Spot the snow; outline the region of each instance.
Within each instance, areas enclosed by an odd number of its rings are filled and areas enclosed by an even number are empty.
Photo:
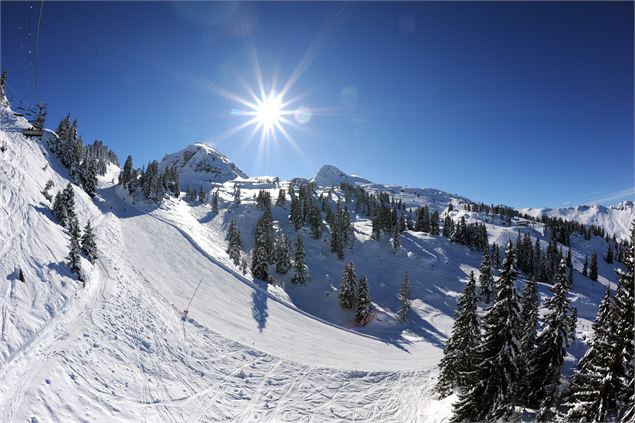
[[[291,283],[291,273],[282,277],[283,289],[243,276],[226,255],[225,233],[231,220],[238,222],[244,252],[253,248],[253,229],[262,212],[254,206],[254,194],[265,188],[276,198],[278,187],[288,188],[290,182],[271,177],[248,177],[226,157],[208,145],[194,144],[161,160],[161,169],[176,164],[184,187],[220,190],[220,212],[212,211],[210,205],[191,204],[171,198],[159,207],[132,201],[124,190],[117,186],[118,167],[110,165],[93,200],[75,186],[77,212],[81,227],[90,219],[95,230],[99,259],[94,266],[83,259],[86,288],[72,278],[64,263],[68,250],[68,233],[56,223],[41,192],[48,178],[54,180],[53,194],[68,183],[69,175],[48,150],[46,140],[56,135],[49,131],[42,141],[23,137],[20,130],[28,124],[3,107],[0,143],[7,141],[7,151],[0,154],[0,304],[2,315],[0,362],[0,416],[9,421],[380,421],[408,422],[448,420],[454,396],[439,401],[431,390],[436,381],[436,366],[452,325],[456,301],[471,270],[478,274],[480,254],[441,238],[413,232],[403,233],[400,249],[393,256],[387,235],[380,242],[370,241],[371,224],[365,216],[354,216],[355,240],[342,262],[329,252],[327,231],[322,240],[314,240],[306,229],[302,230],[311,280],[302,286]],[[433,189],[380,185],[325,166],[316,177],[320,192],[349,179],[371,191],[384,191],[406,202],[408,208],[423,205],[444,212],[451,201],[456,207],[452,218],[486,222],[490,240],[500,244],[526,230],[546,243],[542,224],[533,227],[507,226],[487,215],[461,210],[466,198]],[[576,274],[570,298],[579,309],[578,338],[567,359],[568,371],[585,350],[580,334],[588,331],[607,284],[616,282],[613,267],[600,260],[598,283]],[[354,325],[354,312],[340,309],[337,294],[343,266],[353,259],[358,278],[367,274],[375,315],[365,328]],[[404,325],[396,320],[399,287],[405,270],[409,273],[414,309]],[[586,256],[607,247],[600,237],[588,242],[573,236],[574,265],[579,271]],[[286,232],[293,244],[296,235],[287,218],[288,208],[273,207],[276,230]],[[182,322],[181,315],[200,279],[204,280],[189,309],[189,318]],[[242,205],[233,205],[234,184],[241,186]],[[17,267],[25,270],[26,283],[17,280]],[[542,300],[549,292],[547,284],[538,284]],[[336,187],[333,198],[344,196]]]
[[[226,157],[214,148],[204,143],[195,143],[180,151],[167,155],[160,161],[159,166],[160,171],[164,172],[168,167],[175,166],[179,172],[182,191],[185,191],[188,185],[194,190],[198,190],[200,185],[205,189],[209,189],[211,183],[228,181],[237,177],[247,178],[246,174]]]
[[[625,201],[609,207],[596,204],[592,205],[580,205],[575,207],[559,208],[537,208],[519,209],[520,212],[536,217],[541,216],[545,216],[577,221],[586,225],[595,225],[604,228],[609,235],[615,235],[617,239],[630,239],[630,227],[635,219],[635,204],[631,201]]]

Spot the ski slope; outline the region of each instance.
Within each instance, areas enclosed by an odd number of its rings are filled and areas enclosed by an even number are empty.
[[[93,200],[75,186],[77,213],[82,228],[89,219],[95,228],[99,259],[94,266],[84,260],[85,288],[71,277],[64,263],[68,250],[68,233],[56,223],[41,192],[48,178],[55,182],[53,193],[68,183],[68,173],[48,151],[46,140],[56,135],[48,131],[42,141],[22,137],[21,130],[27,123],[3,106],[0,142],[7,142],[7,151],[0,153],[0,301],[2,312],[0,373],[0,421],[105,421],[199,421],[276,422],[365,421],[400,422],[443,421],[449,417],[454,395],[440,402],[433,394],[437,364],[450,331],[457,298],[470,271],[477,271],[481,255],[441,238],[413,232],[403,234],[401,248],[393,256],[388,238],[369,242],[371,223],[361,215],[354,218],[355,240],[344,261],[337,260],[328,250],[328,240],[314,240],[304,231],[311,280],[302,286],[290,283],[290,275],[282,277],[283,287],[275,287],[242,275],[226,256],[224,235],[231,219],[239,222],[244,251],[251,250],[254,226],[262,212],[254,207],[254,194],[265,188],[277,196],[278,184],[271,178],[249,178],[217,151],[195,145],[163,159],[186,169],[181,183],[206,183],[205,189],[220,189],[221,211],[213,212],[209,205],[191,205],[171,198],[159,207],[134,201],[111,180],[118,180],[115,166],[101,179],[97,196]],[[594,283],[576,273],[571,299],[578,308],[578,338],[567,359],[568,369],[586,349],[583,342],[606,284],[615,280],[612,267],[600,260],[600,280]],[[368,274],[375,313],[368,327],[355,327],[352,312],[339,309],[336,293],[343,265],[353,259],[359,276]],[[443,212],[450,201],[458,206],[466,199],[436,190],[380,185],[357,177],[352,180],[372,190],[388,191],[411,207],[424,204]],[[404,271],[410,272],[414,309],[405,325],[395,319],[398,289]],[[487,222],[491,242],[502,243],[524,230],[545,241],[543,228],[507,226]],[[605,248],[605,242],[597,237],[590,243],[574,238],[574,264],[578,271],[589,252]],[[283,207],[273,207],[276,230],[295,236]],[[210,160],[223,168],[219,178],[199,170]],[[453,217],[487,221],[488,217],[456,209]],[[337,185],[330,176],[341,177],[345,173],[332,169],[323,172],[324,185]],[[188,320],[180,319],[200,279],[202,284],[190,307]],[[234,184],[241,186],[243,201],[238,207],[232,203]],[[24,270],[27,282],[18,281],[16,268]],[[548,285],[540,284],[542,299],[548,294]],[[192,162],[183,158],[186,151],[194,151]]]

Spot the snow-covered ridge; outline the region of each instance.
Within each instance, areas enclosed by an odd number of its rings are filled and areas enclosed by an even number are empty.
[[[614,234],[617,238],[628,239],[631,225],[635,218],[635,204],[631,201],[626,201],[607,207],[598,204],[590,205],[579,205],[574,207],[560,208],[527,208],[519,209],[519,211],[535,217],[542,216],[561,218],[567,220],[573,220],[588,225],[594,225],[602,227],[611,235]]]
[[[354,185],[358,183],[372,183],[369,181],[360,177],[349,175],[332,165],[323,165],[312,180],[314,182],[319,186],[323,187],[338,186],[343,182],[349,184]]]
[[[209,183],[222,183],[237,177],[244,178],[248,177],[237,165],[232,162],[224,155],[214,148],[204,143],[194,143],[184,149],[174,153],[166,155],[159,163],[159,168],[162,173],[168,168],[174,166],[179,172],[181,189],[185,190],[188,185],[197,189],[199,185],[203,185],[205,189],[209,188]]]

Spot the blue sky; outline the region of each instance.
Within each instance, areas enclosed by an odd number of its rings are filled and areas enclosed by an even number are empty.
[[[38,58],[39,97],[49,103],[49,126],[54,128],[67,111],[78,118],[80,133],[88,143],[99,138],[114,149],[122,160],[131,153],[137,166],[198,141],[211,142],[250,175],[311,176],[325,163],[378,182],[433,187],[462,194],[476,201],[503,203],[518,207],[555,207],[594,202],[609,204],[634,197],[633,2],[434,3],[218,3],[46,2],[43,9]],[[288,108],[306,107],[313,111],[309,123],[284,126],[297,147],[293,148],[280,134],[259,147],[259,135],[250,139],[251,127],[225,139],[221,135],[247,119],[231,112],[245,107],[221,94],[226,90],[250,98],[240,79],[255,89],[254,54],[267,87],[277,78],[278,91],[297,69],[299,76],[284,98],[302,97]],[[34,2],[29,40],[29,2],[2,2],[1,66],[9,71],[10,96],[35,102],[34,78],[35,28],[40,2]]]

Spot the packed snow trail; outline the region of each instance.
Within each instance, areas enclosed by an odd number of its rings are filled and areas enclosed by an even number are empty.
[[[165,297],[170,299],[176,309],[182,311],[186,305],[199,280],[203,277],[203,283],[190,309],[189,316],[226,337],[284,359],[302,364],[343,369],[372,371],[429,369],[434,367],[440,357],[440,350],[424,342],[412,346],[409,351],[382,340],[338,328],[306,315],[269,297],[261,291],[267,289],[267,284],[258,290],[247,285],[199,252],[179,231],[146,213],[120,219],[124,234],[126,255],[140,273]]]

